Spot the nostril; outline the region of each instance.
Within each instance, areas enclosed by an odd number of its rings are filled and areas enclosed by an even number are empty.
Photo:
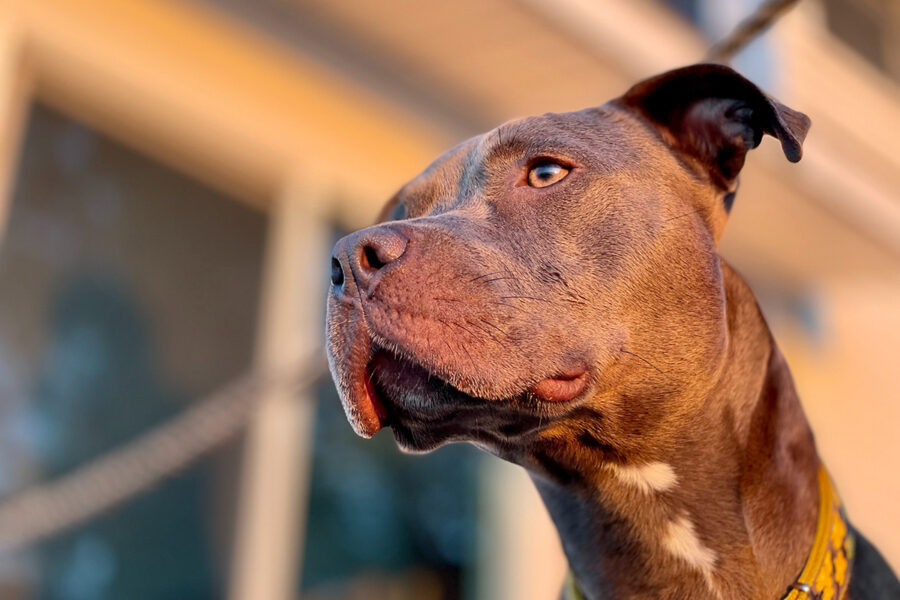
[[[349,255],[351,271],[345,272],[345,277],[352,278],[366,290],[374,275],[380,272],[403,256],[408,244],[408,239],[400,233],[390,228],[379,227],[353,234],[353,250]]]
[[[332,257],[331,262],[331,281],[334,286],[341,286],[344,282],[344,276],[343,269],[339,261],[336,257]]]
[[[372,270],[380,270],[386,263],[378,256],[378,252],[376,248],[370,245],[366,245],[363,249],[363,254],[362,258],[363,266],[367,267]]]

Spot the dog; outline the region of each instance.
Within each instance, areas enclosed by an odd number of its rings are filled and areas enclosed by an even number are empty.
[[[774,100],[730,67],[699,63],[639,82],[622,96],[599,107],[514,120],[452,148],[396,193],[374,226],[341,238],[334,247],[327,310],[328,363],[349,421],[357,433],[368,438],[388,425],[401,449],[419,453],[462,440],[527,469],[556,525],[571,571],[563,597],[586,599],[729,599],[828,598],[858,600],[900,598],[900,584],[876,549],[848,524],[833,485],[823,467],[786,364],[746,283],[719,255],[717,248],[732,206],[745,156],[767,134],[777,138],[788,161],[798,162],[811,120]]]

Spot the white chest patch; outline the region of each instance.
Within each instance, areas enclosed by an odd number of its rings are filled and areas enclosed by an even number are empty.
[[[617,479],[624,484],[638,489],[645,493],[668,491],[677,485],[678,479],[672,467],[666,463],[658,462],[653,462],[642,465],[634,466],[622,466],[606,463],[605,467],[613,473]]]
[[[713,586],[712,575],[716,562],[716,555],[712,550],[704,546],[697,536],[693,523],[684,515],[668,523],[664,533],[663,545],[670,553],[686,562],[700,571],[704,576],[708,585],[715,591]]]

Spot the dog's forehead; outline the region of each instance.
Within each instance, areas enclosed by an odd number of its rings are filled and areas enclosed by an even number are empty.
[[[471,138],[455,146],[436,159],[421,173],[405,185],[398,194],[399,199],[410,204],[433,204],[436,199],[456,197],[461,190],[478,185],[484,178],[485,173],[499,159],[522,161],[538,158],[568,157],[591,166],[598,171],[613,171],[638,158],[634,132],[636,121],[614,106],[607,105],[563,113],[549,113],[510,120],[492,130]]]
[[[475,139],[479,142],[468,152],[468,161],[474,163],[483,163],[498,155],[513,154],[525,159],[539,157],[544,153],[569,155],[573,158],[586,159],[599,156],[628,144],[628,136],[623,133],[623,122],[618,111],[610,104],[572,112],[550,113],[511,120]]]

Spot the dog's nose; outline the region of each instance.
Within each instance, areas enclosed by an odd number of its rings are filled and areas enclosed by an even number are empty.
[[[368,291],[375,275],[380,271],[403,256],[408,244],[408,239],[395,229],[388,227],[374,227],[354,233],[339,240],[332,253],[331,266],[331,281],[336,290],[342,291],[346,287],[347,279],[352,278],[356,285],[364,291]]]

